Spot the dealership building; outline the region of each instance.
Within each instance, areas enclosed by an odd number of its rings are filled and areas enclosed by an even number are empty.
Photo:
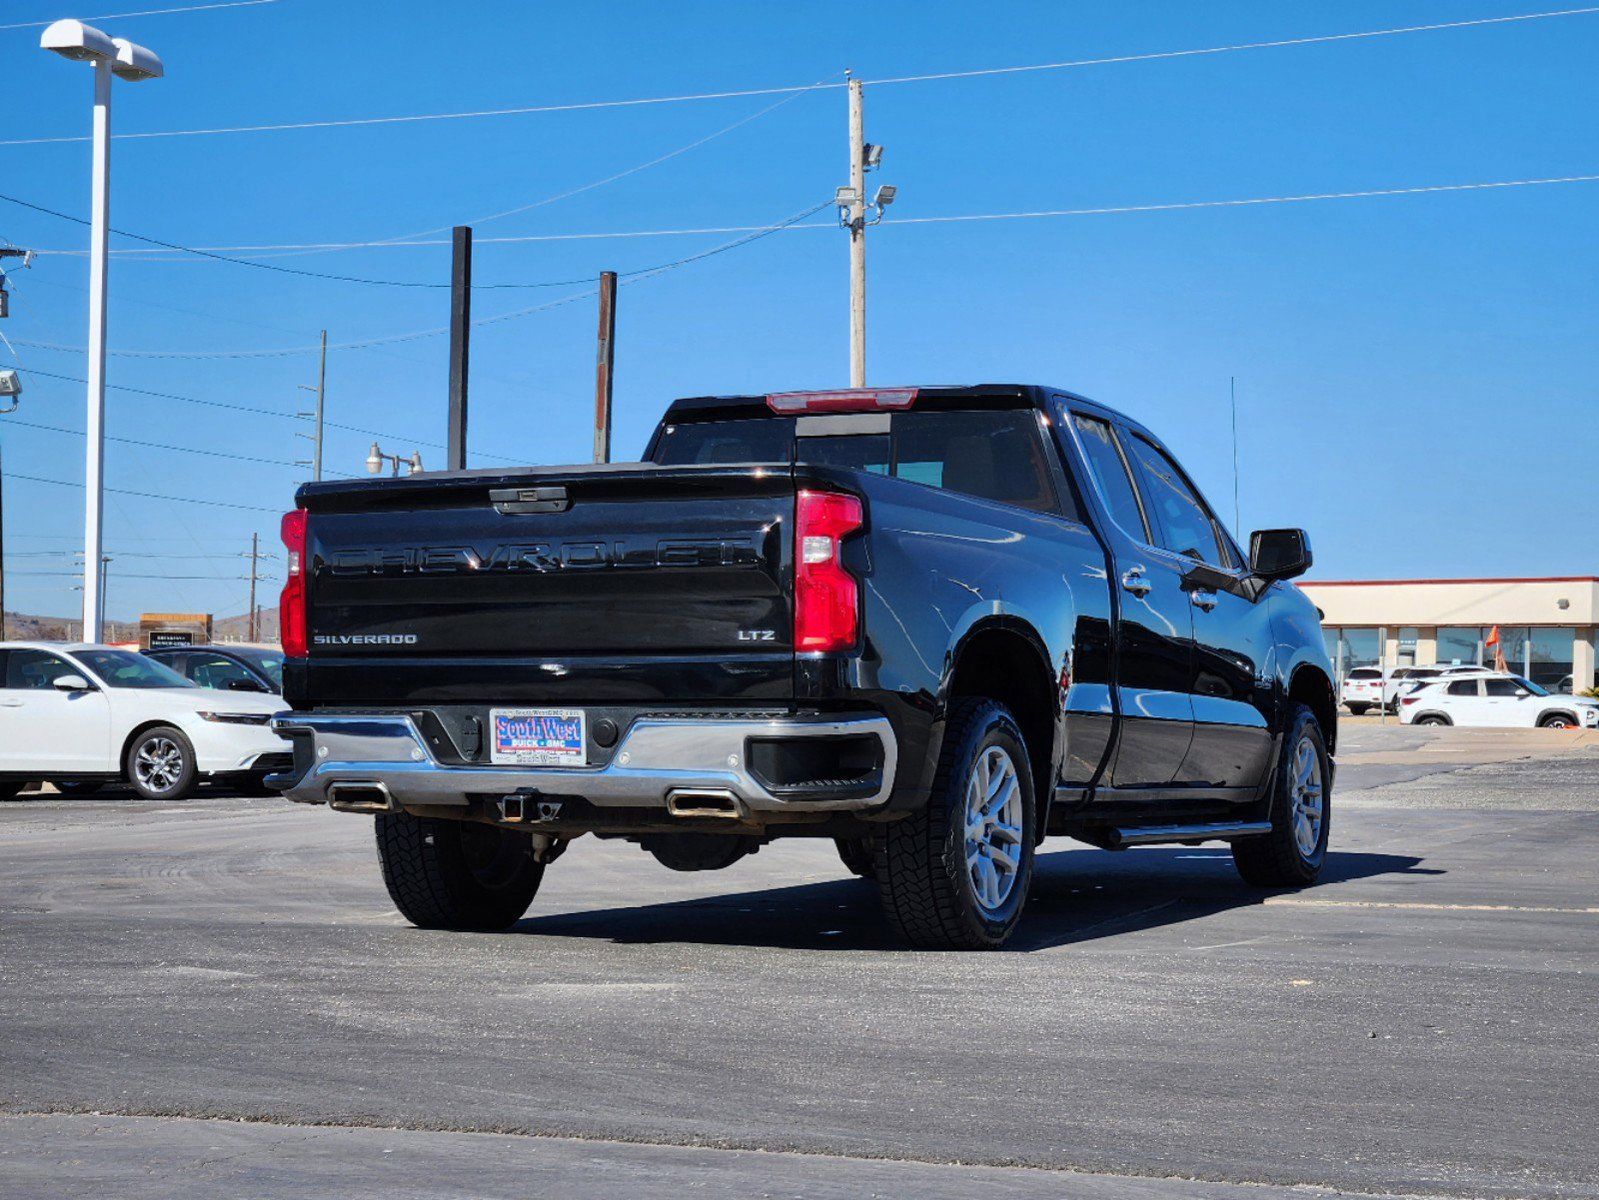
[[[1478,663],[1493,666],[1492,630],[1497,627],[1507,668],[1551,690],[1580,690],[1599,685],[1596,669],[1596,627],[1599,623],[1599,576],[1479,579],[1349,580],[1302,581],[1299,585],[1322,612],[1327,648],[1340,677],[1352,667]]]

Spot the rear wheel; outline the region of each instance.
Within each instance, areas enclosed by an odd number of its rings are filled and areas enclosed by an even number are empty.
[[[861,838],[834,838],[840,858],[844,866],[853,874],[864,879],[876,879],[874,840],[868,837]]]
[[[540,885],[545,866],[535,860],[531,836],[474,822],[416,817],[403,812],[376,816],[375,825],[377,847],[385,885],[397,909],[413,924],[423,928],[489,931],[510,927],[526,912]]]
[[[1028,758],[1018,727],[1005,706],[982,698],[961,698],[950,706],[940,758],[928,802],[923,809],[887,827],[876,841],[875,871],[887,916],[899,935],[915,946],[933,949],[987,949],[1002,946],[1018,923],[1031,882],[1036,814]]]
[[[1314,882],[1324,864],[1330,829],[1331,769],[1321,730],[1310,710],[1302,705],[1294,705],[1283,742],[1284,751],[1277,765],[1271,801],[1271,832],[1233,841],[1232,848],[1235,865],[1243,880],[1255,887],[1300,887]]]
[[[92,780],[87,781],[75,780],[73,781],[52,781],[52,785],[61,794],[71,796],[81,796],[94,794],[103,788],[105,782]]]
[[[1416,718],[1412,723],[1413,725],[1436,726],[1445,726],[1451,723],[1448,720],[1440,715],[1434,714],[1428,714]]]
[[[129,746],[125,762],[126,777],[137,793],[146,799],[167,801],[186,799],[199,784],[194,750],[186,736],[175,727],[159,726],[139,734]]]
[[[1351,703],[1346,706],[1352,715],[1357,717],[1362,716],[1367,712],[1370,706],[1362,703]]]

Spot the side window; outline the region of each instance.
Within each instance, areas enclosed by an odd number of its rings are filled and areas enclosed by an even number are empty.
[[[1475,697],[1479,695],[1478,680],[1457,680],[1448,684],[1448,691],[1450,695]]]
[[[1038,512],[1059,513],[1060,506],[1047,462],[1037,419],[1032,409],[994,409],[975,411],[932,411],[895,413],[892,424],[894,460],[893,474],[900,478]]]
[[[188,669],[182,672],[199,686],[213,688],[227,688],[231,682],[238,680],[251,682],[251,676],[244,668],[232,660],[213,654],[194,654],[189,657]]]
[[[1130,454],[1138,466],[1146,506],[1151,510],[1151,524],[1159,527],[1156,534],[1165,548],[1216,566],[1224,563],[1217,533],[1203,504],[1188,485],[1172,461],[1151,443],[1136,434],[1129,439]]]
[[[67,675],[80,673],[77,669],[63,659],[44,651],[29,649],[13,649],[7,655],[4,685],[8,689],[43,690],[51,688],[55,679]]]
[[[1515,697],[1524,690],[1514,681],[1506,679],[1490,679],[1484,681],[1485,692],[1488,697]]]
[[[1109,424],[1101,419],[1074,412],[1071,418],[1079,436],[1098,492],[1117,524],[1127,533],[1142,540],[1149,539],[1144,520],[1128,469]]]

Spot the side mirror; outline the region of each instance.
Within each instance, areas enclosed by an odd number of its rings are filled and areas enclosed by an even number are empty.
[[[253,679],[235,678],[228,681],[226,686],[227,690],[242,692],[262,692],[267,689]]]
[[[91,685],[83,676],[76,674],[66,674],[53,679],[53,687],[60,691],[67,692],[79,692],[91,690]]]
[[[1312,567],[1313,557],[1308,537],[1303,529],[1270,529],[1253,531],[1250,538],[1250,568],[1252,573],[1261,579],[1269,581],[1290,579],[1304,574]]]

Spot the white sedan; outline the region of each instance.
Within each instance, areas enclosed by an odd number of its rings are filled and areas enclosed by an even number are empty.
[[[14,796],[28,782],[50,781],[66,792],[89,792],[112,780],[125,779],[142,797],[172,801],[189,796],[204,777],[227,777],[255,791],[266,773],[287,768],[291,747],[268,728],[270,717],[284,707],[279,696],[198,687],[158,662],[134,652],[101,645],[12,642],[0,644],[0,800]]]
[[[1568,695],[1553,695],[1520,676],[1483,671],[1436,680],[1400,697],[1400,719],[1402,724],[1558,728],[1599,728],[1599,701]]]

